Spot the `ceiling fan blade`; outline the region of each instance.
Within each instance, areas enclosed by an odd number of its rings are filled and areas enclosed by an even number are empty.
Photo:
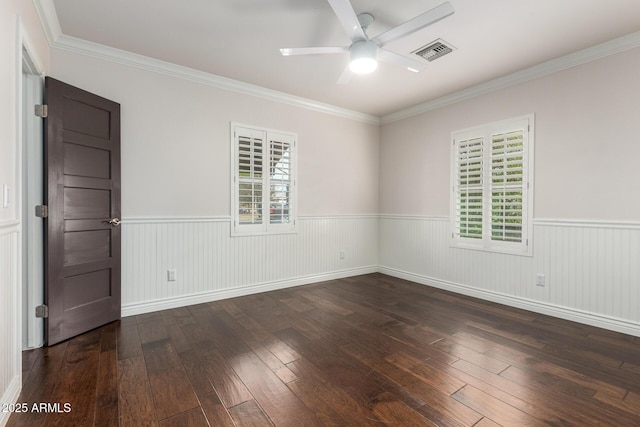
[[[446,2],[406,22],[379,35],[372,39],[379,47],[381,47],[397,39],[405,36],[428,26],[448,16],[452,15],[455,11],[449,2]]]
[[[378,60],[385,62],[390,64],[399,66],[414,72],[418,72],[426,68],[428,64],[417,60],[412,59],[384,49],[379,49],[377,55]]]
[[[305,48],[285,48],[279,50],[283,56],[306,55],[323,54],[329,54],[349,52],[349,47],[307,47]]]
[[[367,39],[361,27],[356,14],[349,0],[328,0],[329,3],[351,41],[363,40]]]
[[[352,71],[350,69],[349,65],[347,65],[344,70],[343,72],[337,81],[336,84],[341,85],[347,84],[350,82],[353,75]]]

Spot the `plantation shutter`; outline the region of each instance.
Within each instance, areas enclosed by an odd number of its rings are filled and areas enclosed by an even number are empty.
[[[532,231],[531,219],[532,213],[532,203],[533,141],[533,115],[528,115],[463,130],[452,133],[453,142],[452,161],[451,233],[453,246],[516,254],[531,255],[532,251],[529,242]]]
[[[244,235],[295,232],[295,144],[296,138],[295,134],[250,127],[232,123],[232,159],[233,163],[232,176],[233,188],[231,200],[233,220],[232,235]]]
[[[290,222],[290,212],[292,203],[292,164],[293,138],[287,135],[269,134],[269,151],[270,165],[269,182],[270,224],[285,224]]]
[[[524,129],[492,135],[491,150],[491,239],[495,241],[522,242],[523,238],[523,212],[524,180]]]
[[[263,220],[263,175],[264,153],[263,147],[264,139],[264,133],[252,129],[236,128],[237,148],[237,190],[238,204],[237,202],[239,224],[261,224]]]
[[[456,171],[457,178],[455,186],[456,202],[455,206],[456,230],[458,237],[481,239],[483,234],[483,137],[478,137],[457,142]]]

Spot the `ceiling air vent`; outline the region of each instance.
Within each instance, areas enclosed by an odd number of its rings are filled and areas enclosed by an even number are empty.
[[[441,39],[439,39],[431,43],[418,49],[412,53],[421,57],[431,62],[453,51],[454,47],[448,43]]]

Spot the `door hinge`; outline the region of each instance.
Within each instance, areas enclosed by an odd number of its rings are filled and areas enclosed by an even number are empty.
[[[35,306],[35,314],[37,318],[48,318],[49,314],[48,306],[46,305]]]
[[[39,205],[35,206],[35,214],[37,217],[46,218],[48,217],[48,206],[46,205]]]
[[[44,105],[35,105],[35,107],[34,111],[36,116],[39,117],[43,118],[47,118],[48,114],[48,107],[45,103]]]

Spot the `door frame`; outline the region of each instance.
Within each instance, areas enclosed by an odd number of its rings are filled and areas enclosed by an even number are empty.
[[[23,349],[42,347],[44,343],[44,320],[35,316],[35,307],[42,304],[44,300],[44,240],[43,219],[35,216],[35,205],[43,204],[43,143],[44,133],[43,120],[34,114],[33,105],[42,103],[44,90],[44,73],[20,22],[18,22],[18,47],[17,58],[18,90],[17,127],[18,133],[17,137],[16,158],[18,188],[16,194],[17,215],[22,224],[19,241],[20,245],[19,289],[17,291],[20,301],[19,306],[21,313],[18,324],[18,335]]]

